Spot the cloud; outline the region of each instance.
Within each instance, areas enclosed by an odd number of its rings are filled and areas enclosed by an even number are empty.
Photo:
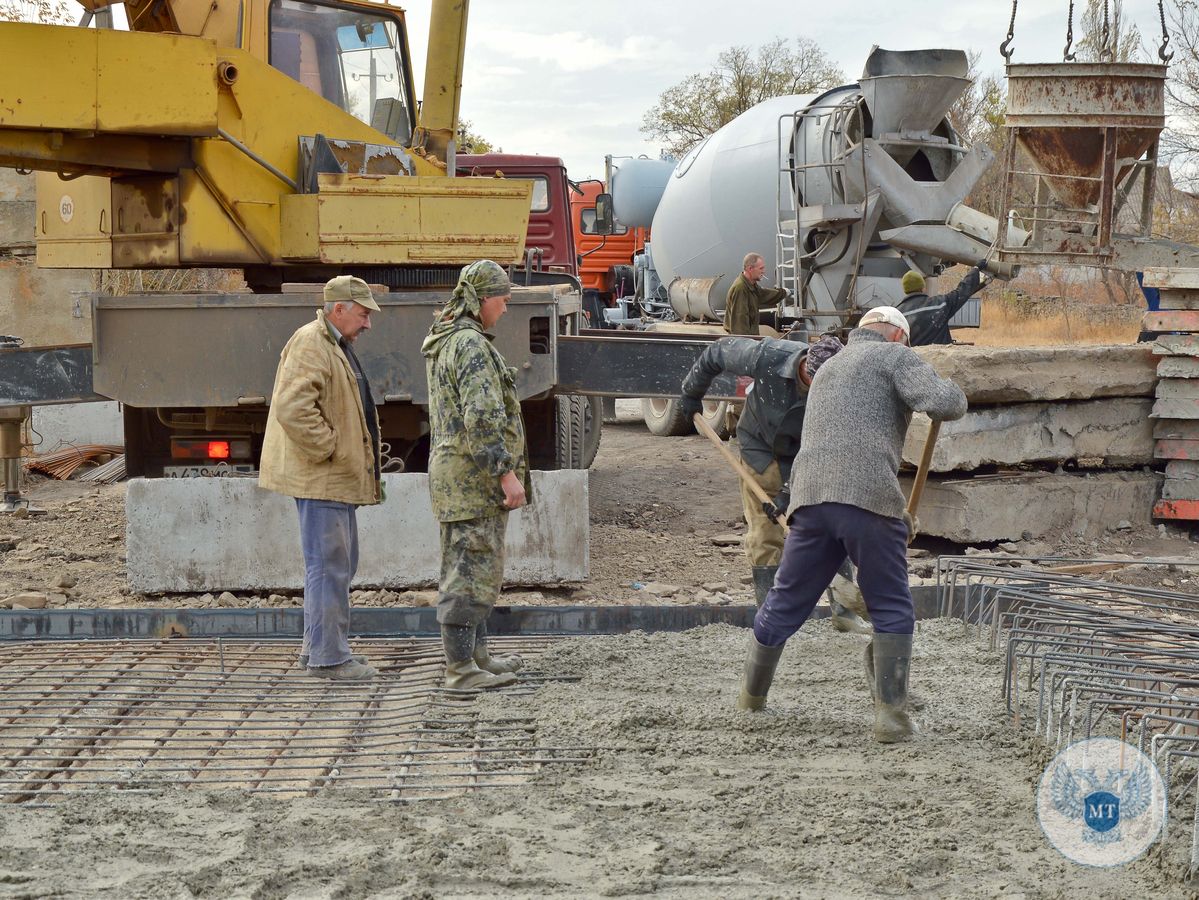
[[[503,53],[514,59],[538,61],[552,65],[566,72],[582,72],[605,68],[618,64],[653,64],[669,48],[648,36],[628,36],[616,44],[579,31],[565,31],[547,34],[497,29],[492,29],[477,42],[487,48],[502,48]],[[471,48],[477,53],[487,52],[481,46]]]

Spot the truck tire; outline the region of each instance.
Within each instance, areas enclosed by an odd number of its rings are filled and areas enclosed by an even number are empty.
[[[586,399],[587,403],[585,420],[583,458],[583,468],[590,468],[594,462],[599,450],[602,434],[603,408],[602,398],[589,395]]]
[[[722,440],[727,439],[729,435],[727,417],[728,403],[724,401],[703,401],[703,410],[702,415],[704,420]]]
[[[694,425],[684,417],[676,400],[660,398],[643,398],[641,402],[643,418],[649,431],[656,436],[679,436],[693,433]]]
[[[584,449],[588,408],[588,398],[578,394],[563,394],[554,401],[558,406],[558,423],[554,461],[556,469],[583,469]]]

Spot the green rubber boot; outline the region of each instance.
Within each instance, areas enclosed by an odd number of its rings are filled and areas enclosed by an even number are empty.
[[[778,567],[777,565],[769,565],[752,567],[752,571],[755,593],[756,604],[759,608],[764,604],[767,594],[773,586]]]
[[[912,635],[875,633],[872,643],[875,678],[874,702],[875,708],[874,737],[879,743],[895,743],[910,740],[918,734],[918,729],[908,714],[908,681],[912,649]]]
[[[785,645],[770,647],[760,644],[751,631],[749,648],[745,664],[741,688],[736,707],[743,710],[758,711],[764,707],[779,659]]]
[[[474,660],[476,626],[442,624],[441,629],[444,650],[447,662],[445,680],[445,687],[453,689],[491,689],[514,683],[517,679],[513,673],[494,674],[479,667]]]
[[[487,627],[486,622],[480,622],[476,628],[476,633],[473,658],[478,667],[493,674],[515,673],[523,667],[523,660],[519,655],[497,656],[490,655],[487,643]]]

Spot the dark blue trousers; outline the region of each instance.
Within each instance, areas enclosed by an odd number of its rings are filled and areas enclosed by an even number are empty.
[[[775,583],[755,617],[754,632],[758,642],[766,646],[780,646],[804,624],[846,556],[858,567],[858,582],[877,633],[910,634],[914,631],[914,610],[908,580],[906,553],[908,532],[903,521],[844,504],[826,503],[797,509],[791,519]]]

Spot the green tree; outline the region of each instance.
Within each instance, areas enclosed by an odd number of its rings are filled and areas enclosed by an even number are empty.
[[[665,152],[679,156],[737,116],[766,99],[782,95],[810,93],[845,83],[846,77],[818,44],[807,38],[799,38],[792,44],[781,37],[759,47],[756,52],[747,46],[734,46],[720,53],[714,66],[706,72],[693,74],[663,92],[655,105],[644,114],[640,130],[649,137],[663,142]]]
[[[483,153],[502,152],[502,148],[494,145],[489,140],[474,132],[472,123],[468,120],[460,119],[459,124],[457,142],[457,151],[464,153],[482,154]]]

